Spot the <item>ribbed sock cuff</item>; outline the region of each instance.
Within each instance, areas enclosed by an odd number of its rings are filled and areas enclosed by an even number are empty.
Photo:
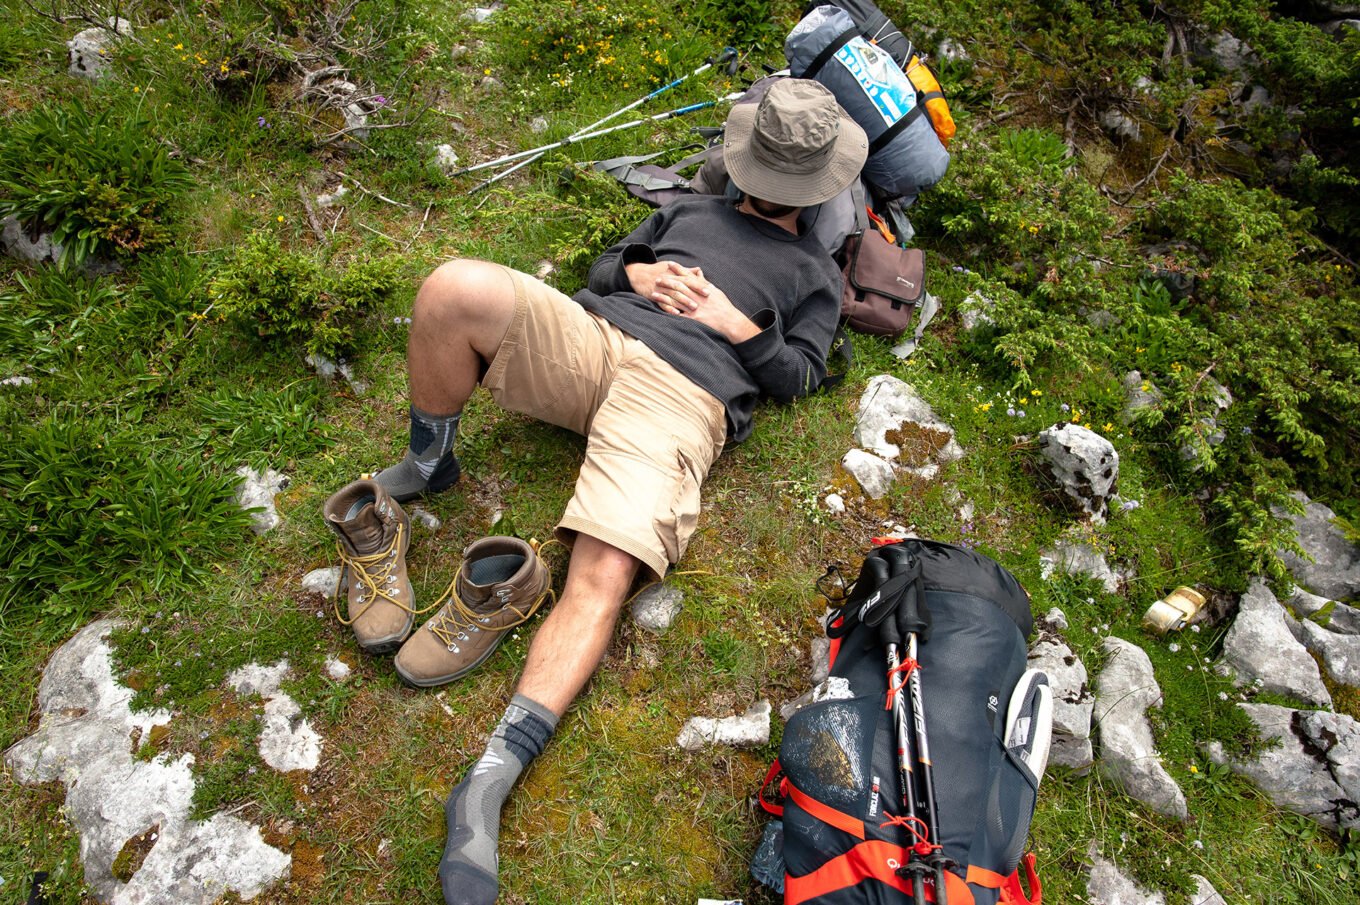
[[[558,717],[547,708],[525,696],[516,693],[492,736],[501,738],[509,751],[525,766],[541,753],[554,732]]]

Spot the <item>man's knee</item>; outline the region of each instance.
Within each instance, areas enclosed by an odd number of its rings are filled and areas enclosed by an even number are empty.
[[[439,266],[426,279],[418,291],[413,308],[413,329],[442,328],[455,325],[472,326],[475,321],[506,318],[513,309],[515,295],[513,283],[503,268],[493,263],[471,259],[455,259]]]

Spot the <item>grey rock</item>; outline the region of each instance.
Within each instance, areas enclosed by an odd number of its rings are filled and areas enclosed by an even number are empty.
[[[1122,142],[1129,141],[1135,142],[1141,140],[1141,130],[1137,122],[1127,114],[1115,107],[1106,109],[1100,116],[1099,121],[1102,127],[1112,137]]]
[[[346,362],[335,362],[321,355],[314,353],[309,353],[305,360],[308,365],[313,368],[317,375],[328,382],[333,382],[338,378],[342,379],[348,384],[355,395],[362,395],[368,391],[368,384],[364,381],[356,379],[351,365]]]
[[[648,631],[658,635],[663,634],[670,628],[683,606],[683,593],[678,589],[660,582],[651,586],[637,596],[632,605],[632,616],[635,624]]]
[[[258,742],[258,750],[265,763],[279,772],[315,770],[319,764],[322,740],[306,719],[301,716],[301,708],[292,697],[281,691],[281,684],[291,673],[287,659],[270,666],[249,663],[227,676],[227,683],[238,695],[263,697],[263,723]]]
[[[961,323],[964,329],[970,332],[982,326],[996,323],[992,315],[996,308],[996,304],[993,300],[979,292],[974,291],[961,302],[959,307]]]
[[[458,169],[459,158],[452,145],[446,143],[435,146],[434,165],[446,176]]]
[[[1253,84],[1246,89],[1240,102],[1243,112],[1247,114],[1274,107],[1274,100],[1272,95],[1263,85]]]
[[[1039,437],[1039,448],[1049,465],[1050,471],[1066,495],[1077,502],[1081,508],[1094,522],[1103,524],[1108,510],[1108,500],[1116,493],[1119,464],[1119,454],[1107,439],[1086,427],[1068,423],[1061,423],[1043,430]]]
[[[1207,745],[1208,757],[1217,764],[1226,764],[1235,772],[1249,779],[1278,806],[1311,819],[1332,830],[1360,828],[1360,724],[1348,716],[1320,711],[1301,711],[1275,705],[1243,703],[1238,705],[1255,724],[1263,739],[1278,741],[1277,745],[1261,750],[1255,760],[1239,761],[1228,757],[1219,741]]]
[[[1341,634],[1360,635],[1360,609],[1313,594],[1295,586],[1287,603],[1290,608],[1301,618],[1311,618],[1329,630]]]
[[[1346,30],[1356,30],[1360,31],[1360,19],[1350,18],[1345,19],[1338,19],[1326,22],[1320,26],[1324,32],[1333,35],[1339,34]]]
[[[1094,758],[1091,737],[1094,697],[1088,686],[1088,674],[1084,665],[1062,638],[1041,628],[1039,636],[1028,652],[1028,666],[1046,672],[1053,697],[1053,727],[1049,763],[1083,771],[1092,765]]]
[[[549,122],[545,117],[537,116],[531,121],[530,126],[531,131],[535,134],[541,134],[549,129]]]
[[[1207,878],[1197,874],[1191,874],[1191,878],[1196,881],[1196,892],[1191,900],[1193,905],[1228,905],[1223,897],[1213,886]]]
[[[461,19],[475,23],[482,23],[487,21],[494,16],[501,7],[501,3],[493,3],[486,6],[478,6],[466,11],[461,15]]]
[[[334,191],[317,196],[315,200],[318,207],[323,208],[331,208],[338,205],[349,193],[348,188],[342,184],[336,187]]]
[[[1310,620],[1295,620],[1286,617],[1291,631],[1307,650],[1321,657],[1328,674],[1336,681],[1353,688],[1360,688],[1360,635],[1336,633]]]
[[[853,693],[846,678],[842,677],[829,677],[823,679],[807,692],[795,699],[785,704],[780,710],[781,718],[786,721],[803,708],[811,704],[829,700],[840,700],[852,698]]]
[[[1064,540],[1057,543],[1053,548],[1040,552],[1041,576],[1048,581],[1056,571],[1072,575],[1084,575],[1095,579],[1101,583],[1106,593],[1113,594],[1118,592],[1121,577],[1110,567],[1102,553],[1089,544]]]
[[[338,657],[332,656],[327,659],[325,663],[326,674],[333,680],[338,682],[343,681],[349,677],[352,672],[352,667],[342,659]]]
[[[1118,326],[1122,323],[1122,319],[1114,312],[1104,309],[1084,307],[1079,308],[1079,312],[1091,326],[1101,330],[1108,330]]]
[[[1183,820],[1189,817],[1183,793],[1162,765],[1146,715],[1147,708],[1161,706],[1162,696],[1147,654],[1138,646],[1114,637],[1107,637],[1102,644],[1110,659],[1097,679],[1093,718],[1098,729],[1101,771],[1128,795],[1161,814]]]
[[[340,566],[334,566],[315,569],[310,571],[304,575],[301,581],[301,586],[304,591],[322,594],[329,597],[334,594],[342,571]]]
[[[503,83],[499,80],[492,76],[487,75],[483,77],[479,83],[480,89],[487,93],[502,93],[505,89]]]
[[[263,535],[278,525],[281,521],[274,504],[274,495],[280,492],[288,486],[290,479],[273,469],[267,469],[262,476],[249,466],[242,466],[235,471],[243,481],[237,492],[237,503],[243,509],[255,509],[260,511],[250,513],[253,522],[252,529],[256,534]]]
[[[817,636],[810,642],[811,672],[811,680],[814,684],[819,684],[828,678],[830,666],[830,639],[824,636]]]
[[[1325,505],[1312,501],[1300,491],[1293,495],[1305,504],[1303,515],[1289,517],[1293,522],[1299,544],[1312,561],[1288,552],[1282,552],[1280,556],[1298,584],[1316,594],[1335,600],[1344,601],[1360,596],[1360,549],[1346,539],[1334,522],[1335,513]]]
[[[1066,631],[1069,627],[1069,621],[1062,609],[1053,606],[1041,619],[1057,631]]]
[[[931,407],[909,384],[889,375],[877,375],[870,380],[861,397],[854,432],[855,441],[861,447],[883,458],[898,460],[905,466],[914,467],[951,462],[963,457],[963,450],[956,442],[953,429],[937,417]],[[892,433],[911,435],[911,447],[906,449],[888,437]]]
[[[841,465],[871,499],[881,499],[890,491],[895,477],[895,471],[890,463],[868,452],[858,449],[850,449],[841,460]]]
[[[14,778],[23,783],[63,781],[67,788],[65,814],[79,835],[84,879],[98,899],[119,904],[166,902],[207,905],[232,892],[247,901],[289,874],[291,856],[265,843],[258,828],[235,817],[219,814],[204,822],[189,818],[195,786],[191,755],[140,760],[132,756],[154,727],[168,724],[173,715],[163,710],[135,713],[128,708],[134,692],[115,680],[107,635],[119,623],[105,619],[87,626],[51,656],[38,691],[39,728],[4,753]],[[125,884],[112,874],[112,865],[129,839],[154,831],[155,843],[138,869]]]
[[[1125,405],[1121,413],[1121,420],[1126,425],[1131,425],[1141,417],[1142,412],[1159,409],[1164,399],[1162,392],[1149,380],[1145,380],[1139,371],[1133,369],[1124,376],[1122,383],[1125,393]]]
[[[67,42],[68,54],[68,75],[97,81],[109,74],[108,56],[117,39],[132,35],[132,25],[127,19],[110,17],[105,22],[105,27],[96,26],[82,30]]]
[[[758,747],[768,743],[770,735],[771,704],[763,700],[753,705],[743,715],[723,718],[694,717],[687,721],[677,737],[677,744],[684,750],[693,751],[708,745],[725,745],[743,748]]]
[[[1222,664],[1232,673],[1239,684],[1253,684],[1262,690],[1291,696],[1310,704],[1329,707],[1331,698],[1323,683],[1316,663],[1286,625],[1286,613],[1263,580],[1258,578],[1252,582],[1240,599],[1238,615],[1224,638]]]
[[[18,375],[0,379],[0,386],[13,387],[28,386],[33,383],[32,378],[21,375]]]
[[[823,500],[826,509],[833,514],[843,514],[846,510],[846,505],[842,495],[835,493],[829,493]]]
[[[409,514],[412,522],[420,525],[425,529],[429,531],[438,531],[442,526],[442,521],[437,517],[423,508],[415,507],[410,509]]]
[[[41,233],[36,239],[31,239],[16,217],[9,215],[0,220],[0,247],[7,256],[32,264],[48,264],[58,262],[62,255],[62,247],[54,243],[50,232]]]
[[[1227,31],[1216,34],[1208,50],[1214,62],[1225,71],[1232,74],[1247,74],[1257,63],[1257,58],[1250,46]]]
[[[1145,890],[1121,871],[1115,863],[1100,856],[1093,841],[1089,854],[1091,866],[1087,884],[1086,901],[1090,905],[1165,905],[1165,897],[1161,892]]]
[[[943,62],[966,61],[972,59],[962,44],[946,37],[936,47],[936,57]]]
[[[463,44],[457,44],[450,48],[450,58],[454,63],[468,56],[471,52],[471,48]]]

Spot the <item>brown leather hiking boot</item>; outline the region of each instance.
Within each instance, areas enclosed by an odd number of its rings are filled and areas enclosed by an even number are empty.
[[[464,552],[464,561],[449,590],[450,600],[402,646],[395,659],[395,670],[404,681],[417,687],[430,687],[448,683],[466,674],[488,659],[508,631],[527,621],[551,593],[549,571],[533,546],[514,537],[487,537],[474,542]]]
[[[412,587],[408,579],[405,559],[410,537],[409,517],[383,487],[373,480],[360,480],[347,485],[327,500],[323,510],[326,523],[337,534],[337,546],[342,569],[335,597],[336,617],[352,629],[361,648],[368,653],[383,654],[395,651],[410,634],[415,614]],[[346,602],[345,615],[341,614],[340,597],[343,592]]]

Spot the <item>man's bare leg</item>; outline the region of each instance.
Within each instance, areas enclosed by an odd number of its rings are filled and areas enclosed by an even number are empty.
[[[381,472],[376,479],[400,502],[424,492],[442,490],[457,480],[460,471],[452,450],[461,409],[476,387],[483,367],[493,358],[512,320],[515,304],[514,283],[501,267],[481,261],[459,259],[440,266],[425,280],[417,294],[408,343],[408,364],[411,399],[411,435],[408,453],[401,462]]]
[[[481,757],[452,792],[446,805],[447,842],[439,870],[446,905],[494,905],[497,892],[497,847],[501,809],[515,781],[545,746],[559,719],[599,665],[610,642],[617,618],[639,564],[636,558],[594,537],[579,535],[574,546],[563,594],[535,635],[517,691]]]

